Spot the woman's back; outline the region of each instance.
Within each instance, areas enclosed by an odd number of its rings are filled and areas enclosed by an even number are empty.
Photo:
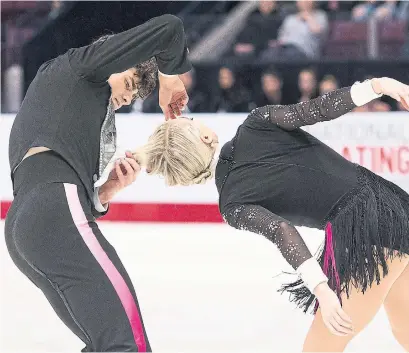
[[[220,207],[235,203],[260,205],[272,212],[291,221],[295,224],[321,228],[325,217],[329,211],[343,195],[357,186],[357,175],[356,166],[344,158],[325,144],[301,129],[287,131],[273,124],[265,122],[257,116],[257,111],[253,111],[239,129],[235,138],[223,147],[220,158],[226,160],[234,154],[234,161],[231,167],[220,197]],[[216,176],[219,184],[220,179],[218,174],[222,173],[219,167]]]

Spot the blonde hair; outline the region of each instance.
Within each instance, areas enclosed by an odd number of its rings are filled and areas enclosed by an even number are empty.
[[[161,124],[150,137],[147,144],[138,149],[133,153],[134,157],[147,171],[151,175],[157,174],[163,176],[166,184],[170,186],[181,185],[186,186],[194,184],[203,184],[212,178],[214,174],[213,158],[215,150],[215,146],[206,144],[201,139],[199,129],[185,121],[178,120],[171,120]]]

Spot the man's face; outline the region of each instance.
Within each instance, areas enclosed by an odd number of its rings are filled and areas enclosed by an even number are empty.
[[[108,82],[111,88],[111,99],[113,103],[115,111],[125,105],[130,105],[136,96],[138,91],[137,86],[139,82],[139,78],[136,73],[136,69],[132,68],[120,73],[113,74],[109,77]]]

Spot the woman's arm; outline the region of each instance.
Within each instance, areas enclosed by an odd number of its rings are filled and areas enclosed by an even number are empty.
[[[237,229],[250,231],[264,236],[275,244],[285,259],[299,274],[307,287],[312,293],[318,284],[325,282],[328,280],[317,261],[313,257],[304,241],[294,226],[291,225],[288,221],[260,206],[256,205],[229,205],[223,211],[223,218],[229,225]]]
[[[283,105],[269,105],[256,109],[252,112],[253,118],[262,120],[273,123],[286,130],[291,130],[308,125],[312,125],[318,122],[333,120],[349,112],[357,106],[363,105],[376,98],[382,95],[375,92],[370,81],[366,81],[362,83],[357,83],[352,86],[339,89],[312,100],[291,105],[281,106]]]
[[[273,123],[286,130],[293,130],[300,127],[326,121],[333,120],[349,112],[355,107],[364,105],[373,100],[385,94],[399,101],[409,110],[409,86],[393,79],[384,77],[355,83],[353,86],[339,89],[309,101],[291,105],[284,106],[280,105],[269,105],[253,110],[248,119],[250,123],[253,121]]]
[[[350,318],[343,310],[337,296],[330,288],[327,283],[328,280],[317,261],[313,257],[296,229],[284,219],[270,212],[261,206],[251,205],[233,205],[223,211],[223,215],[228,224],[238,229],[250,231],[264,236],[268,239],[275,243],[282,254],[289,264],[297,271],[305,285],[317,298],[319,302],[324,323],[331,332],[336,335],[343,336],[352,333],[352,324]]]
[[[82,77],[86,78],[93,82],[102,82],[107,80],[111,74],[125,71],[155,56],[157,60],[159,71],[164,74],[169,75],[173,75],[185,73],[191,69],[191,65],[187,57],[188,52],[184,30],[182,21],[178,17],[171,15],[163,15],[152,19],[142,24],[127,31],[112,35],[105,40],[98,41],[90,45],[75,49],[70,49],[69,53],[70,63],[76,73]]]

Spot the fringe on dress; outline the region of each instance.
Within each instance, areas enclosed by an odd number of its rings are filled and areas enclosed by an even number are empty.
[[[341,301],[341,293],[345,293],[348,298],[352,286],[360,288],[363,293],[375,282],[379,284],[382,278],[388,274],[387,260],[409,254],[409,195],[401,188],[364,168],[357,165],[359,176],[359,188],[353,190],[342,198],[330,212],[322,224],[325,229],[325,241],[318,260],[324,272],[329,279],[328,284],[337,294]],[[315,313],[319,305],[315,297],[304,285],[301,278],[292,283],[283,285],[279,292],[288,292],[292,301],[305,312],[311,309]]]

